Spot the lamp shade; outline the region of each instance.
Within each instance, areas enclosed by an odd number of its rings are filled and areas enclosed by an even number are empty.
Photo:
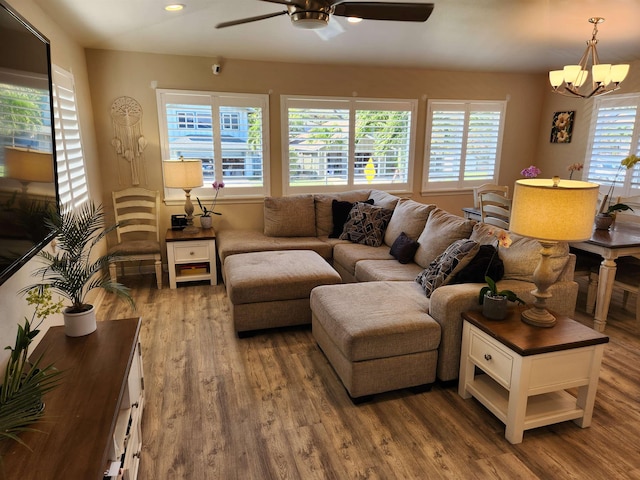
[[[167,160],[163,161],[164,175],[164,182],[166,187],[172,188],[191,189],[203,186],[203,179],[202,162],[198,159],[190,159],[186,160],[181,158],[180,160]]]
[[[5,176],[11,178],[24,182],[35,182],[50,183],[54,181],[54,169],[52,153],[15,147],[5,147]]]
[[[590,238],[593,229],[599,186],[594,183],[572,180],[561,180],[555,179],[523,179],[516,181],[513,197],[512,208],[510,219],[510,231],[515,234],[548,241],[581,241]]]

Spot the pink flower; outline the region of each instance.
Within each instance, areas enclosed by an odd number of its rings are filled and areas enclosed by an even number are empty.
[[[220,189],[225,187],[225,185],[223,181],[219,182],[218,181],[214,181],[212,185],[214,190],[216,190],[216,192]]]
[[[542,173],[540,169],[533,165],[532,165],[527,168],[526,168],[521,171],[521,175],[522,175],[527,178],[533,178],[537,177],[540,173]]]

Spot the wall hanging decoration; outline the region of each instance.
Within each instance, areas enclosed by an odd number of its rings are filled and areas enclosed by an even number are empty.
[[[555,112],[553,118],[550,140],[551,143],[570,143],[571,141],[572,131],[575,111],[566,111],[564,112]]]
[[[140,185],[141,172],[144,168],[144,149],[146,148],[147,142],[142,133],[142,107],[134,98],[123,96],[118,98],[112,103],[111,110],[111,116],[114,135],[111,141],[118,158],[122,158],[129,163],[131,174],[131,181],[132,185]],[[120,172],[120,168],[118,168],[119,178],[120,184],[122,184]]]

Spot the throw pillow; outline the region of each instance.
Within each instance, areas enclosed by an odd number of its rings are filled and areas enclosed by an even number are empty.
[[[356,203],[351,210],[343,231],[339,238],[361,244],[377,247],[382,245],[385,231],[393,212],[390,210],[364,203]]]
[[[408,199],[400,199],[394,210],[390,221],[386,231],[384,240],[387,245],[391,246],[393,242],[397,239],[401,232],[414,239],[417,239],[423,230],[430,213],[436,206],[432,204],[424,204]]]
[[[423,288],[428,299],[435,289],[441,286],[446,285],[453,279],[457,272],[466,266],[471,261],[478,251],[480,246],[477,242],[467,239],[455,241],[445,249],[445,251],[440,255],[424,270],[419,274],[416,280]]]
[[[497,282],[503,278],[504,274],[504,265],[498,254],[498,252],[494,246],[488,245],[480,245],[479,250],[471,261],[457,273],[451,282],[456,284],[465,283],[485,283],[485,276],[488,276]]]
[[[274,237],[311,237],[316,235],[315,220],[315,208],[313,195],[308,195],[304,194],[285,197],[266,197],[264,201],[264,235]]]
[[[349,214],[352,208],[357,202],[339,201],[334,199],[332,203],[333,229],[328,238],[339,238],[343,231],[344,225],[349,218]],[[369,199],[363,202],[371,205],[375,204],[373,199]]]
[[[419,247],[415,257],[415,262],[424,268],[428,267],[432,261],[440,255],[450,245],[456,240],[464,239],[468,239],[472,231],[475,222],[447,212],[439,208],[435,208],[430,214],[423,231],[418,238]]]
[[[332,200],[354,202],[359,201],[363,201],[369,198],[370,190],[351,190],[353,191],[330,193],[332,194],[314,194],[316,230],[317,237],[327,237],[333,230]]]
[[[419,246],[418,242],[407,236],[405,232],[402,232],[393,243],[390,250],[391,255],[402,264],[407,264],[411,262]]]

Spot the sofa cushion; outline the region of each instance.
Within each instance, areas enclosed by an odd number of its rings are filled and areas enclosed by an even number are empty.
[[[422,204],[409,199],[400,199],[394,210],[385,234],[384,242],[391,247],[402,231],[409,237],[413,239],[417,239],[423,230],[430,213],[437,206],[430,204]]]
[[[512,245],[508,248],[499,248],[498,252],[504,264],[504,279],[522,280],[524,281],[533,282],[533,273],[539,262],[541,257],[540,252],[542,247],[538,240],[532,238],[524,237],[511,233]],[[551,255],[548,261],[553,274],[550,280],[555,283],[569,260],[569,245],[565,242],[560,242],[551,247]]]
[[[264,201],[264,231],[265,235],[273,237],[309,237],[316,236],[314,196],[310,195],[297,195],[286,197],[266,197]]]
[[[428,267],[434,259],[456,240],[463,239],[468,239],[472,231],[475,221],[463,218],[449,213],[439,208],[435,208],[430,214],[423,231],[418,238],[419,247],[414,258],[415,262],[424,268]]]
[[[363,203],[356,203],[352,208],[349,214],[349,218],[345,224],[343,232],[339,238],[357,243],[375,247],[382,245],[385,231],[392,214],[392,210],[376,206]]]
[[[368,198],[374,200],[374,205],[382,207],[391,210],[395,208],[400,198],[389,193],[381,190],[371,190],[370,194]]]
[[[464,239],[455,241],[424,270],[416,277],[416,282],[420,284],[423,288],[427,297],[430,297],[433,291],[437,288],[447,284],[453,279],[457,272],[466,266],[471,261],[478,251],[480,247],[478,243],[472,240]]]
[[[343,231],[345,223],[347,222],[351,210],[357,202],[339,201],[334,199],[332,202],[332,216],[333,224],[332,231],[328,236],[331,238],[339,238]],[[371,205],[375,204],[373,199],[368,199],[363,202]]]
[[[316,224],[316,235],[319,237],[326,237],[332,232],[333,228],[332,201],[335,200],[341,201],[347,201],[353,203],[357,201],[363,201],[368,200],[371,190],[353,190],[355,191],[342,192],[331,194],[315,194],[314,197]]]
[[[467,283],[485,283],[485,276],[488,276],[496,282],[502,279],[504,275],[504,265],[502,260],[499,256],[495,247],[491,245],[480,245],[479,250],[470,262],[465,267],[458,271],[450,283],[454,284]]]
[[[418,242],[412,239],[405,234],[405,232],[402,232],[393,243],[390,249],[390,253],[396,260],[402,264],[406,264],[411,263],[419,245]]]
[[[355,266],[355,277],[358,282],[387,281],[415,281],[416,276],[424,269],[415,263],[401,264],[395,260],[359,260]]]
[[[357,263],[362,260],[392,260],[397,263],[395,259],[389,254],[389,248],[385,245],[378,247],[373,247],[349,242],[349,243],[336,244],[333,248],[333,258],[334,266],[337,264],[354,277]]]

